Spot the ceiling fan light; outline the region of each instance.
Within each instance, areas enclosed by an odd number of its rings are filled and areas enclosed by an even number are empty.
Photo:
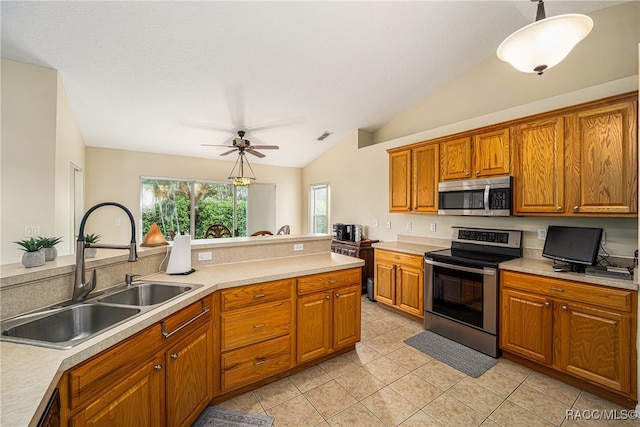
[[[249,186],[255,178],[247,177],[230,177],[231,180],[233,185],[238,186]]]
[[[573,48],[589,34],[593,27],[593,21],[589,16],[578,14],[565,14],[539,20],[518,30],[505,39],[497,49],[497,57],[503,61],[509,63],[516,69],[523,72],[542,74],[544,70],[551,68],[559,63],[570,53]]]

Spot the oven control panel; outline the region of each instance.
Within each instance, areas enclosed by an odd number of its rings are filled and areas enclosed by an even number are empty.
[[[453,241],[455,242],[480,244],[513,248],[520,248],[521,244],[521,238],[522,232],[519,230],[498,230],[474,228],[452,227],[453,231]]]

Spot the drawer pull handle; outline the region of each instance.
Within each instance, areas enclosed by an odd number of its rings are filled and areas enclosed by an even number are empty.
[[[263,323],[255,325],[252,327],[255,329],[265,328],[263,327],[267,326]]]
[[[162,369],[162,365],[158,364],[159,365],[155,365],[154,368],[155,371],[161,371]]]
[[[564,289],[555,287],[550,287],[550,290],[554,291],[563,292],[564,292]]]
[[[168,338],[179,331],[195,321],[210,311],[206,306],[204,300],[201,300],[202,310],[201,312],[174,330],[170,332],[166,332],[166,323],[163,321],[161,324],[161,332],[164,337]]]
[[[561,307],[563,311],[568,311],[568,307],[565,305],[564,305]]]
[[[550,301],[549,303],[548,301],[544,303],[545,308],[546,307],[550,307],[551,303],[550,305]]]
[[[172,353],[171,356],[172,359],[175,360],[179,358],[177,357],[179,357],[177,353]]]
[[[260,358],[259,360],[258,358],[254,364],[254,366],[258,366],[264,364],[266,362],[266,358]]]
[[[255,294],[253,297],[256,299],[262,298],[265,297],[265,294]]]
[[[328,283],[332,284],[337,283],[337,280],[336,279],[332,279],[328,281],[330,282]]]

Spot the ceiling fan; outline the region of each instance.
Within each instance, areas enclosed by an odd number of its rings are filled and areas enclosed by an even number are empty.
[[[239,136],[233,139],[232,145],[206,144],[201,144],[201,146],[224,147],[233,149],[220,154],[220,156],[224,156],[237,151],[240,153],[249,153],[257,157],[262,158],[266,155],[256,150],[273,149],[278,150],[280,146],[274,145],[251,145],[250,141],[244,138],[246,132],[240,129],[237,133]]]

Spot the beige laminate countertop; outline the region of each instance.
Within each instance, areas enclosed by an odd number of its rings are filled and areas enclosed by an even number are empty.
[[[553,261],[548,259],[523,258],[519,258],[506,262],[500,263],[500,269],[520,272],[586,283],[622,289],[633,290],[638,291],[638,284],[633,280],[612,279],[595,276],[590,276],[583,273],[563,272],[553,272]],[[390,242],[381,242],[371,245],[376,248],[422,256],[425,252],[443,249],[447,247],[399,241],[392,241]]]
[[[210,294],[217,290],[256,283],[364,266],[364,260],[328,252],[319,254],[208,266],[199,268],[195,273],[187,276],[172,276],[161,273],[153,274],[143,279],[151,280],[205,285],[105,332],[69,350],[50,349],[28,345],[0,341],[0,424],[4,427],[36,425],[51,394],[65,371],[111,346],[156,323],[166,317]]]

